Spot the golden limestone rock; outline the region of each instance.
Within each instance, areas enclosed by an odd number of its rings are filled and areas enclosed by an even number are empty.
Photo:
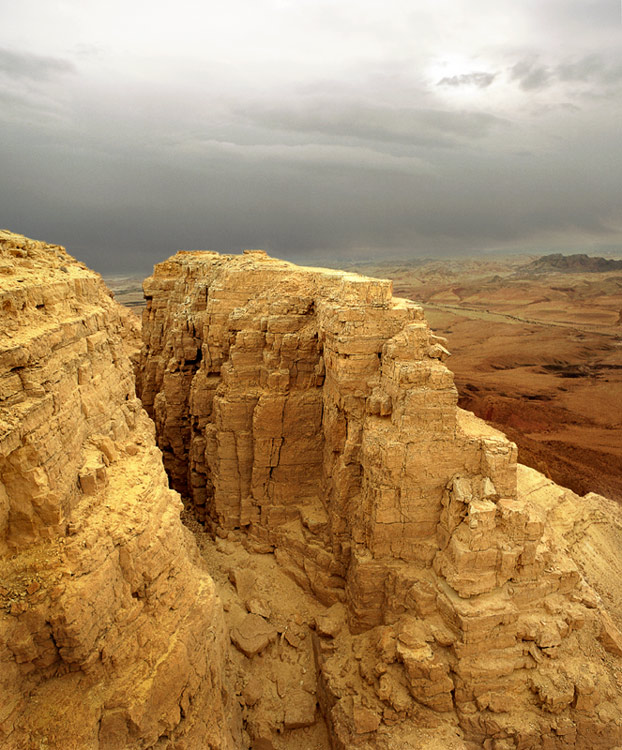
[[[169,488],[151,423],[135,395],[131,354],[138,328],[129,313],[114,302],[100,277],[69,256],[64,249],[0,231],[0,746],[12,750],[27,748],[120,750],[134,748],[231,748],[221,690],[221,674],[225,637],[221,606],[209,576],[200,564],[193,538],[180,522],[180,497]]]
[[[112,298],[99,277],[59,248],[1,231],[0,244],[0,746],[16,750],[31,748],[94,750],[138,749],[369,750],[511,750],[622,747],[622,513],[617,505],[592,493],[582,498],[517,463],[516,447],[500,433],[458,408],[445,340],[431,333],[417,304],[392,297],[391,283],[332,270],[296,267],[255,250],[236,257],[204,252],[180,253],[158,266],[147,282],[141,360],[136,360],[137,323]],[[188,517],[222,595],[224,611],[191,534],[180,523],[179,490],[209,533]],[[139,391],[157,431],[135,397],[132,359],[136,365]]]
[[[246,687],[248,736],[264,747],[285,748],[282,731],[324,715],[332,748],[481,748],[499,750],[538,748],[613,748],[622,744],[621,576],[622,514],[615,504],[592,494],[582,499],[518,464],[516,447],[500,433],[458,407],[445,341],[431,333],[418,304],[392,296],[391,283],[338,271],[298,267],[253,250],[237,257],[197,251],[180,253],[158,266],[144,285],[146,300],[138,387],[144,406],[155,421],[158,442],[172,482],[219,541],[215,548],[236,559],[236,539],[244,543],[244,562],[224,579],[231,597],[226,606],[235,622],[234,644],[251,655],[234,657],[256,671],[274,655],[312,647],[317,682],[306,691],[318,699],[306,698],[291,710],[272,701],[270,714],[251,713],[263,700]],[[280,634],[278,607],[288,604],[271,599],[260,611],[254,604],[257,580],[238,568],[263,568],[255,559],[273,551],[278,567],[327,610],[309,618],[309,625],[275,641],[268,620]],[[91,464],[88,483],[98,485],[98,465]]]

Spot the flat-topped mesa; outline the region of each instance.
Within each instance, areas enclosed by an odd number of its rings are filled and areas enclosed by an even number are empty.
[[[209,576],[199,567],[194,540],[179,520],[180,498],[169,489],[150,421],[135,396],[132,366],[126,352],[134,348],[138,327],[129,312],[114,302],[100,277],[60,248],[0,230],[0,696],[0,746],[17,750],[34,747],[116,748],[171,747],[186,739],[191,747],[227,747],[220,679],[224,634],[220,604]]]
[[[143,347],[138,383],[143,403],[156,422],[157,437],[173,485],[192,502],[199,516],[222,533],[239,529],[249,550],[274,552],[279,563],[302,586],[333,607],[334,619],[347,614],[349,629],[318,627],[315,645],[321,707],[330,729],[334,748],[375,748],[435,723],[426,710],[463,729],[469,749],[494,740],[499,748],[565,747],[570,733],[577,747],[611,748],[622,741],[621,692],[609,660],[622,652],[622,635],[598,606],[599,599],[569,553],[574,525],[552,531],[549,520],[561,503],[580,526],[581,506],[576,496],[537,479],[517,486],[516,448],[503,435],[459,408],[452,375],[442,362],[447,357],[444,340],[431,334],[418,304],[392,297],[390,282],[332,270],[297,267],[254,250],[241,256],[185,251],[158,265],[144,285]],[[590,659],[590,676],[578,665]]]
[[[365,604],[369,597],[383,597],[377,578],[405,561],[428,569],[439,551],[439,531],[446,547],[459,513],[449,499],[468,487],[468,502],[480,503],[477,510],[516,498],[516,448],[500,434],[465,416],[456,408],[457,396],[451,372],[445,367],[445,341],[431,334],[420,307],[411,301],[393,298],[391,282],[338,271],[298,267],[254,251],[236,257],[206,252],[184,252],[155,267],[154,275],[145,281],[144,345],[140,381],[142,401],[156,422],[158,438],[173,483],[213,523],[226,529],[245,527],[253,539],[277,547],[280,555],[327,602],[348,598],[353,620],[366,627],[380,622],[390,603],[378,601],[371,611]],[[449,579],[460,566],[468,568],[452,547],[439,564]],[[490,588],[500,583],[498,575],[484,584]],[[483,588],[479,582],[471,582],[472,594]],[[514,568],[505,561],[507,577]]]

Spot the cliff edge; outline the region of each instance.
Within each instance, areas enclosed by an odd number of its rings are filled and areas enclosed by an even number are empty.
[[[115,303],[99,276],[69,256],[63,248],[0,231],[0,635],[0,745],[5,748],[52,748],[114,750],[121,748],[234,748],[227,733],[221,679],[225,634],[221,607],[190,533],[180,524],[180,497],[169,488],[151,423],[135,395],[133,374],[128,352],[134,346],[138,328],[128,312]]]

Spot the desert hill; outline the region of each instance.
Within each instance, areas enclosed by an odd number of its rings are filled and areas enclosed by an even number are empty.
[[[0,744],[12,748],[251,748],[255,750],[382,749],[614,748],[622,744],[622,613],[620,606],[622,511],[613,501],[592,493],[582,498],[516,461],[516,446],[500,432],[458,406],[446,340],[431,331],[419,303],[392,296],[392,282],[340,271],[299,267],[253,251],[237,257],[208,252],[179,253],[157,267],[144,286],[146,302],[135,382],[148,418],[134,394],[136,326],[129,312],[112,300],[100,278],[58,248],[5,232],[0,235],[0,426],[1,683]]]
[[[607,259],[600,257],[592,257],[585,254],[577,254],[565,255],[558,253],[543,256],[535,260],[523,267],[524,272],[544,273],[549,272],[574,273],[599,273],[610,271],[622,270],[622,260]]]

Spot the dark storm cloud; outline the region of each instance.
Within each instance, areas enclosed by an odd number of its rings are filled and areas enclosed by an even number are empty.
[[[512,80],[517,81],[521,89],[525,91],[530,91],[545,88],[551,84],[553,73],[547,66],[541,65],[536,61],[532,60],[524,60],[516,63],[511,69],[510,74]]]
[[[29,0],[14,6],[3,25],[13,46],[0,50],[0,225],[62,245],[100,271],[147,270],[176,249],[202,248],[227,251],[260,246],[274,254],[305,261],[368,254],[455,253],[510,246],[536,249],[557,243],[574,250],[604,239],[622,242],[620,205],[622,153],[617,123],[621,120],[622,55],[619,43],[620,23],[611,26],[611,2],[592,0],[520,0],[506,5],[487,0],[464,4],[388,1],[387,7],[367,0],[296,4],[274,0],[241,0],[200,11],[196,1],[178,0],[178,28],[165,5],[155,0],[148,19],[133,16],[119,0],[87,8],[78,0],[58,4]],[[30,23],[34,4],[45,17],[36,40]],[[203,13],[202,25],[187,22],[193,13]],[[22,15],[21,30],[6,24]]]
[[[152,149],[135,143],[132,148],[80,149],[68,139],[63,145],[47,146],[45,172],[41,173],[41,139],[15,130],[1,154],[4,182],[10,188],[0,195],[5,216],[13,217],[12,228],[62,245],[100,271],[112,272],[121,268],[144,271],[177,249],[239,250],[245,247],[261,247],[276,255],[302,260],[380,252],[395,254],[474,251],[499,244],[541,243],[547,233],[562,231],[607,238],[615,228],[619,158],[603,158],[587,150],[585,141],[574,144],[578,155],[574,162],[558,163],[554,154],[522,157],[509,153],[439,151],[429,170],[406,169],[407,160],[399,157],[389,161],[377,156],[372,163],[358,151],[346,162],[349,149],[308,154],[308,148],[240,146],[214,143],[207,148]],[[575,189],[579,178],[584,189]]]
[[[497,73],[479,72],[474,72],[472,73],[456,75],[449,77],[444,77],[438,81],[437,85],[441,86],[444,85],[456,87],[465,85],[470,86],[475,86],[479,88],[486,88],[492,84],[497,76]]]
[[[0,47],[0,73],[13,78],[24,79],[35,81],[49,80],[58,76],[75,72],[76,68],[72,62],[68,60],[49,56],[43,56],[27,52]]]

